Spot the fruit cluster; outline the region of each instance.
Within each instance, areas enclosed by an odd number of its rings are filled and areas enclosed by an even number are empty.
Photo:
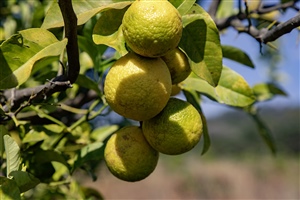
[[[107,143],[105,150],[104,157],[107,165],[112,174],[123,180],[130,181],[137,181],[145,178],[152,173],[157,164],[159,153],[171,155],[176,155],[184,153],[192,149],[199,141],[202,134],[202,123],[200,114],[190,103],[176,98],[171,97],[172,91],[172,87],[186,79],[190,75],[191,71],[187,56],[178,48],[183,29],[181,16],[175,7],[168,0],[135,0],[125,13],[122,22],[122,27],[124,38],[130,52],[116,61],[107,74],[104,86],[104,93],[107,102],[114,111],[127,118],[142,122],[142,127],[132,126],[124,127],[113,134]]]

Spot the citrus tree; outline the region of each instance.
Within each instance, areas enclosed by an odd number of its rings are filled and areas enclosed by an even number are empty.
[[[114,0],[86,1],[54,1],[1,1],[0,28],[0,153],[1,160],[0,199],[34,199],[46,197],[72,199],[102,199],[100,192],[81,186],[71,175],[78,169],[85,170],[96,181],[95,169],[104,159],[113,174],[124,180],[137,181],[147,177],[155,168],[159,153],[172,154],[183,153],[193,148],[198,142],[202,140],[202,154],[206,153],[210,147],[209,130],[200,105],[204,96],[218,103],[241,110],[250,115],[257,125],[257,131],[273,154],[276,150],[270,131],[260,118],[256,108],[257,103],[269,100],[276,96],[285,94],[276,83],[261,83],[250,87],[244,77],[221,63],[224,57],[240,63],[242,67],[255,68],[247,53],[233,46],[221,45],[220,34],[230,26],[240,33],[245,33],[257,40],[261,47],[268,46],[276,48],[272,42],[300,25],[300,14],[284,22],[278,22],[275,17],[289,9],[300,10],[296,6],[296,1],[283,0],[276,4],[266,5],[261,1],[237,1],[237,5],[228,1],[212,1],[207,11],[201,7],[201,1],[191,0],[148,0],[135,1],[147,5],[140,9],[131,1]],[[176,94],[186,99],[180,100],[170,96]],[[123,117],[117,121],[113,110]],[[124,160],[128,161],[128,165],[121,166]]]

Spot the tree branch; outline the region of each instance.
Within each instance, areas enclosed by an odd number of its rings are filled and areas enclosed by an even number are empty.
[[[25,101],[29,99],[31,102],[38,100],[45,99],[50,96],[54,93],[64,91],[72,86],[72,85],[76,80],[78,76],[80,68],[79,59],[79,52],[77,40],[77,18],[73,9],[71,0],[59,0],[59,7],[60,7],[65,25],[65,37],[68,38],[67,49],[68,63],[67,70],[66,74],[61,75],[54,78],[46,83],[46,84],[31,88],[19,89],[10,89],[4,91],[3,95],[10,104],[11,105],[4,105],[3,108],[4,112],[12,111],[17,109]]]
[[[213,1],[212,1],[208,10],[209,15],[213,18],[215,18],[218,8],[221,2],[221,0],[215,0]]]
[[[300,22],[300,18],[299,14],[295,17],[283,23],[279,23],[276,27],[270,30],[264,28],[259,30],[254,26],[250,22],[249,26],[245,26],[242,21],[247,19],[249,21],[248,17],[251,16],[251,13],[255,13],[264,14],[277,10],[289,8],[296,8],[295,5],[296,1],[291,1],[283,4],[278,4],[268,8],[263,8],[259,7],[259,8],[248,13],[239,12],[237,15],[233,15],[229,17],[223,19],[219,19],[215,20],[215,22],[219,30],[222,30],[229,27],[232,27],[241,33],[242,32],[247,33],[261,43],[267,43],[273,41],[277,39],[283,35],[292,31],[293,29],[298,27]],[[247,5],[246,7],[246,12],[247,12]]]
[[[269,42],[274,41],[283,35],[291,32],[293,29],[298,27],[299,25],[300,27],[300,14],[298,14],[298,15],[285,22],[280,24],[273,29],[272,29],[269,31],[268,31],[260,37],[261,41],[261,42],[265,43]]]
[[[77,18],[73,9],[72,4],[72,0],[59,0],[58,2],[62,13],[65,27],[65,37],[68,38],[67,51],[68,60],[67,73],[66,71],[67,78],[70,82],[71,84],[75,82],[78,76],[80,70],[79,57],[79,53],[77,39]]]

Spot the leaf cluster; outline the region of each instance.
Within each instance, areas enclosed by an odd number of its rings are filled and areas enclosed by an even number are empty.
[[[52,83],[53,78],[71,69],[67,64],[73,58],[67,56],[65,50],[69,40],[63,36],[64,24],[63,16],[56,1],[50,2],[41,26],[33,28],[26,28],[5,38],[0,44],[0,61],[1,65],[0,82],[0,144],[1,170],[5,176],[0,176],[0,194],[9,199],[20,199],[20,195],[24,193],[25,198],[37,198],[48,194],[58,198],[81,199],[91,198],[102,199],[101,195],[90,188],[83,188],[72,176],[76,170],[83,169],[96,180],[95,169],[103,159],[103,151],[107,140],[111,134],[126,124],[135,123],[126,119],[116,117],[106,104],[103,92],[103,83],[108,69],[120,56],[125,55],[128,51],[121,29],[123,16],[132,2],[116,0],[94,1],[72,1],[75,13],[78,20],[78,29],[77,33],[79,50],[80,72],[76,81],[70,89],[47,96],[42,99],[35,99],[36,89],[46,82]],[[181,83],[182,95],[198,110],[201,115],[204,126],[203,146],[202,154],[208,151],[210,145],[209,130],[201,105],[203,98],[207,97],[212,101],[244,111],[249,114],[257,125],[257,130],[273,153],[276,149],[272,136],[267,126],[261,119],[255,107],[257,103],[270,100],[277,95],[287,95],[275,83],[261,83],[251,87],[243,77],[228,66],[223,66],[223,59],[229,59],[239,63],[243,67],[255,67],[247,53],[233,46],[222,45],[220,39],[220,33],[213,18],[194,0],[170,0],[182,16],[183,32],[179,47],[187,56],[192,68],[192,75]],[[44,188],[40,183],[47,183],[52,187]],[[36,19],[42,18],[37,14]],[[44,93],[40,88],[39,93]],[[30,193],[31,189],[35,192]]]

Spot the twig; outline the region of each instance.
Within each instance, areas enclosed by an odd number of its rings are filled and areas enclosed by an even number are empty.
[[[37,86],[32,88],[18,89],[19,90],[14,89],[6,90],[3,94],[6,99],[12,101],[11,105],[3,105],[3,111],[7,112],[11,110],[16,110],[20,112],[19,106],[25,101],[33,95],[35,96],[29,101],[45,99],[50,96],[54,93],[64,91],[72,86],[72,85],[76,80],[78,76],[80,68],[79,59],[79,53],[77,39],[77,18],[75,14],[73,9],[71,0],[59,0],[59,7],[60,7],[65,25],[65,37],[68,38],[67,50],[68,62],[67,70],[66,74],[61,75],[54,78],[47,83],[43,85]],[[14,94],[12,99],[12,93]],[[22,105],[20,108],[23,109]]]

